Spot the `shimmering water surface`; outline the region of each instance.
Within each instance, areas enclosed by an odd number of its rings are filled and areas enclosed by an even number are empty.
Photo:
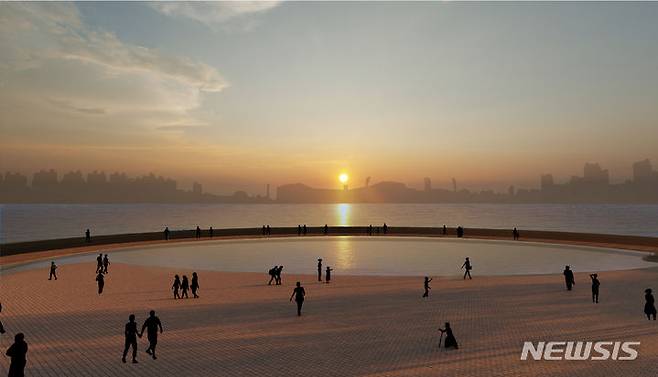
[[[334,268],[334,275],[385,275],[450,276],[462,274],[461,266],[466,256],[470,257],[474,268],[473,275],[500,275],[560,273],[567,263],[576,271],[598,271],[632,269],[658,266],[641,258],[646,253],[607,249],[506,241],[492,241],[456,239],[375,237],[310,237],[305,239],[268,239],[217,241],[203,241],[143,247],[109,253],[111,261],[138,265],[170,267],[189,274],[192,270],[209,270],[243,272],[263,272],[265,277],[267,270],[275,265],[285,265],[284,273],[300,273],[315,274],[317,258],[322,257],[326,266]],[[60,265],[82,262],[95,262],[95,253],[59,259]],[[45,261],[31,264],[20,268],[42,268],[46,274],[49,262]],[[66,274],[64,266],[59,273]]]

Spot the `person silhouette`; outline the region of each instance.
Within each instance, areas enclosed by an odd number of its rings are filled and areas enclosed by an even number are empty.
[[[329,229],[327,224],[325,224],[324,229],[324,235],[327,235],[328,233],[328,231]]]
[[[101,272],[102,274],[103,268],[103,255],[101,252],[97,258],[96,257],[97,263],[96,273],[97,273]]]
[[[373,234],[373,228],[372,224],[370,224],[368,230],[368,234],[372,236]]]
[[[99,272],[97,275],[95,280],[98,282],[98,293],[99,295],[102,294],[104,286],[104,276],[102,272]]]
[[[443,235],[447,235],[447,228],[445,224],[444,224],[442,229],[443,233]]]
[[[173,284],[171,288],[173,291],[174,299],[181,298],[181,297],[179,294],[179,290],[181,286],[181,282],[179,276],[180,275],[175,275],[175,278]]]
[[[388,228],[387,224],[385,223],[384,222],[382,229],[383,229],[383,233],[386,234],[387,234]]]
[[[28,344],[25,342],[23,333],[17,333],[14,339],[14,343],[8,348],[6,352],[6,356],[10,356],[11,360],[9,368],[8,377],[23,377],[26,364],[26,355],[28,351]]]
[[[141,332],[139,335],[141,339],[145,328],[147,331],[147,338],[149,342],[149,346],[146,350],[145,353],[152,355],[153,360],[157,360],[156,353],[156,349],[158,338],[158,328],[160,333],[164,332],[162,326],[160,319],[155,315],[155,311],[151,310],[148,317],[145,321],[142,327]]]
[[[595,274],[590,274],[590,277],[592,281],[592,299],[594,303],[598,303],[599,297],[599,289],[600,283],[598,279],[598,274],[594,273]]]
[[[303,226],[303,235],[306,235],[307,233],[307,227],[305,223]]]
[[[266,229],[264,224],[262,227],[262,235],[265,236],[266,234]]]
[[[105,254],[104,258],[103,259],[103,268],[102,272],[105,274],[109,273],[108,272],[108,267],[110,263],[109,261],[108,254]]]
[[[214,234],[213,235],[214,231],[212,226],[210,226],[209,229],[209,237],[212,238]]]
[[[3,325],[1,321],[0,322],[0,335],[5,333],[6,332]],[[2,304],[0,301],[0,314],[2,311]]]
[[[433,280],[426,276],[424,278],[424,293],[422,297],[425,298],[425,297],[429,297],[429,291],[431,288],[429,285],[429,283]]]
[[[513,238],[514,240],[518,240],[520,236],[519,232],[515,226],[512,233],[513,233]]]
[[[298,223],[298,236],[301,236],[302,230],[301,224],[300,226]]]
[[[276,269],[275,270],[275,279],[276,285],[281,285],[282,283],[281,274],[284,267],[283,264]]]
[[[572,269],[571,271],[570,266],[566,265],[568,266],[565,266],[565,270],[563,272],[565,279],[567,290],[571,291],[572,290],[572,286],[575,285],[574,275]]]
[[[198,281],[198,276],[196,272],[193,272],[192,276],[191,289],[194,298],[199,298],[197,292],[200,287]]]
[[[197,239],[201,238],[201,230],[199,226],[197,226],[195,232],[195,236]]]
[[[462,238],[464,234],[464,230],[463,227],[459,226],[457,228],[457,236],[458,238]]]
[[[189,298],[188,293],[189,288],[189,284],[188,277],[185,275],[183,275],[181,286],[181,298],[186,297],[184,298]]]
[[[164,232],[164,234],[165,240],[169,240],[170,238],[170,231],[168,227],[165,227]]]
[[[272,281],[275,281],[276,284],[276,272],[277,274],[278,265],[276,265],[268,271],[269,275],[270,275],[270,279],[268,283],[268,285],[271,285]]]
[[[54,261],[52,261],[50,267],[49,279],[47,280],[52,280],[53,276],[56,281],[57,279],[57,273],[56,275],[57,266]]]
[[[85,234],[85,241],[86,243],[90,243],[91,241],[90,229],[86,229]]]
[[[656,310],[654,297],[652,294],[652,289],[648,288],[646,289],[645,290],[645,303],[644,312],[646,315],[648,320],[651,320],[651,317],[653,317],[653,320],[656,320],[657,310]]]
[[[467,274],[470,280],[471,279],[472,279],[470,271],[472,270],[472,265],[471,265],[469,257],[467,257],[466,256],[465,261],[461,267],[461,268],[466,270],[465,271],[463,278],[465,281]]]
[[[444,342],[444,348],[450,348],[459,349],[458,344],[454,336],[449,322],[445,322],[445,327],[444,329],[438,328],[441,333],[441,337],[442,337],[444,333],[446,334],[446,338]],[[440,339],[439,343],[439,347],[441,347],[441,339]]]
[[[138,335],[141,339],[141,334],[138,334],[137,324],[135,321],[135,314],[130,314],[128,323],[126,323],[124,332],[125,336],[125,342],[122,360],[123,363],[126,363],[126,357],[128,353],[130,347],[132,347],[132,363],[139,363],[136,359],[137,353],[137,339]]]
[[[269,237],[271,234],[271,228],[269,224],[266,227],[266,232]]]
[[[321,282],[322,282],[322,258],[319,258],[318,261],[317,267],[318,277],[318,281]]]
[[[334,271],[328,266],[326,267],[325,276],[325,281],[328,285],[330,283],[331,277],[331,271]]]
[[[294,296],[297,306],[297,312],[298,316],[301,316],[301,311],[303,303],[305,299],[305,291],[300,282],[296,282],[296,288],[294,288],[293,292],[290,298],[291,303],[292,302]]]

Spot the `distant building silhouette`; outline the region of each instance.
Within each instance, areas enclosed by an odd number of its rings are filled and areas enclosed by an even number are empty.
[[[430,192],[432,191],[432,187],[431,180],[429,177],[425,177],[424,180],[424,191],[426,192]]]

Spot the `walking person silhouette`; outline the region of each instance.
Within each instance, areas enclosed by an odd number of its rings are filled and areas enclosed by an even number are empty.
[[[170,231],[168,227],[165,227],[164,232],[163,231],[165,240],[169,240],[170,236]]]
[[[86,243],[90,243],[91,241],[90,229],[86,229],[85,234],[85,241]]]
[[[649,289],[645,289],[645,303],[644,312],[646,315],[648,320],[651,320],[651,317],[653,317],[653,320],[656,320],[657,311],[655,305],[655,300],[653,295],[652,294],[652,289],[648,288]]]
[[[104,276],[102,272],[99,272],[97,275],[95,280],[98,282],[98,293],[99,295],[102,294],[104,287],[105,282],[104,281]]]
[[[388,227],[386,223],[384,223],[382,229],[383,229],[383,233],[386,234],[387,234],[388,230]]]
[[[276,284],[276,273],[278,269],[278,265],[276,265],[268,271],[269,275],[270,275],[270,279],[268,283],[268,285],[271,285],[272,281],[275,281]]]
[[[317,267],[318,277],[318,281],[321,282],[322,282],[322,258],[319,258],[318,261]]]
[[[145,328],[147,331],[147,338],[149,342],[149,346],[145,352],[148,354],[152,355],[153,360],[157,360],[156,353],[156,349],[158,338],[158,328],[160,333],[164,332],[162,326],[160,319],[155,315],[155,311],[151,310],[148,317],[145,321],[142,327],[141,332],[138,336],[142,337]]]
[[[196,272],[193,272],[192,276],[191,289],[194,298],[199,298],[197,292],[200,287],[198,281],[198,276]]]
[[[303,235],[306,235],[307,233],[307,227],[305,223],[303,226]]]
[[[444,342],[444,348],[450,348],[459,349],[458,344],[454,336],[449,322],[445,322],[445,328],[443,329],[439,328],[440,333],[441,331],[441,338],[440,338],[439,343],[439,349],[441,346],[441,339],[442,338],[444,333],[446,334],[446,338]]]
[[[328,266],[326,267],[325,276],[325,281],[328,285],[330,283],[331,279],[331,271],[334,271]]]
[[[600,283],[598,279],[598,274],[594,273],[595,274],[590,274],[590,277],[592,281],[592,299],[594,303],[598,303],[599,299],[599,289]]]
[[[125,336],[125,342],[122,360],[123,363],[126,363],[126,357],[128,353],[130,347],[132,347],[132,363],[139,363],[136,359],[137,353],[137,339],[138,335],[141,339],[141,334],[138,334],[137,324],[135,321],[135,314],[130,314],[128,323],[126,323],[124,332]]]
[[[570,266],[566,265],[568,266],[565,266],[565,270],[563,272],[565,279],[567,290],[571,291],[572,290],[572,286],[575,285],[574,275],[572,269],[571,271]]]
[[[424,298],[429,297],[429,291],[431,288],[429,285],[429,283],[433,280],[426,276],[424,278],[424,293],[422,297]]]
[[[467,274],[470,280],[471,279],[472,279],[470,271],[472,270],[472,265],[471,265],[469,257],[466,257],[465,260],[464,264],[460,267],[463,269],[465,269],[465,272],[463,278],[465,281]]]
[[[175,275],[175,278],[171,288],[173,291],[174,299],[181,298],[181,297],[179,294],[179,290],[181,286],[181,282],[179,276],[180,275]]]
[[[291,303],[292,302],[294,296],[297,306],[297,312],[298,316],[301,316],[301,311],[303,303],[305,299],[305,291],[300,282],[296,282],[296,288],[294,288],[293,292],[290,298]]]
[[[109,261],[108,254],[105,254],[104,258],[103,259],[103,268],[102,272],[106,274],[108,273],[108,267],[110,263]]]
[[[57,276],[56,271],[58,267],[57,266],[54,261],[52,261],[50,267],[49,279],[47,280],[52,280],[53,276],[55,280],[57,280]]]
[[[28,344],[24,340],[24,333],[17,333],[14,339],[14,343],[8,348],[6,352],[6,356],[10,356],[11,360],[9,368],[8,377],[24,377],[24,372],[26,365],[26,355],[28,351]]]
[[[101,252],[97,258],[96,257],[97,263],[96,273],[97,273],[101,272],[102,274],[103,268],[103,255]]]
[[[6,332],[1,321],[0,322],[0,334],[4,334]],[[0,301],[0,314],[2,311],[2,305]]]
[[[284,267],[282,265],[275,269],[275,281],[276,285],[281,285],[282,283],[281,274]]]
[[[189,298],[188,293],[189,288],[189,284],[188,277],[185,275],[183,275],[181,286],[181,294],[180,298],[186,297],[184,298]]]
[[[327,224],[325,224],[324,229],[324,235],[327,235],[328,233],[328,231],[329,229]]]

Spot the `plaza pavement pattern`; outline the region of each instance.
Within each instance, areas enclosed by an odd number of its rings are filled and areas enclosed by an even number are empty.
[[[643,313],[645,287],[658,288],[658,268],[600,273],[601,297],[598,305],[592,303],[588,273],[576,273],[575,291],[566,292],[562,275],[483,277],[473,270],[474,280],[462,280],[460,276],[433,279],[430,299],[422,299],[422,277],[389,277],[343,276],[336,270],[331,285],[319,284],[313,275],[299,276],[283,274],[284,286],[267,286],[268,274],[198,271],[201,286],[199,299],[174,300],[169,290],[175,273],[190,275],[193,271],[111,264],[103,295],[98,296],[93,263],[59,266],[59,280],[47,281],[48,270],[31,270],[0,275],[0,300],[4,307],[0,317],[8,332],[0,337],[0,375],[7,375],[9,360],[4,354],[16,332],[24,332],[29,346],[27,376],[155,376],[591,376],[658,376],[658,321],[647,321]],[[520,361],[523,341],[561,341],[640,341],[639,358],[633,361]],[[148,358],[146,336],[139,340],[138,364],[120,362],[124,343],[123,330],[129,314],[135,313],[140,327],[152,308],[163,322],[164,332],[159,338],[157,361]],[[457,350],[438,349],[439,327],[450,320],[461,349]],[[302,316],[297,318],[295,304],[288,301],[294,284],[299,279],[308,293]]]

